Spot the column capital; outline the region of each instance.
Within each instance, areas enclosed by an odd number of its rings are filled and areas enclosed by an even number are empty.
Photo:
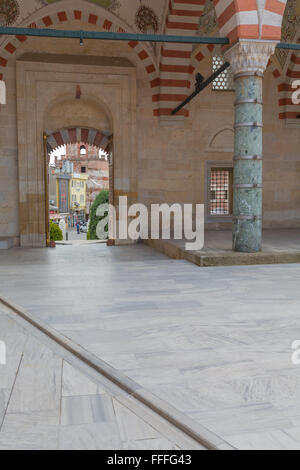
[[[240,39],[237,43],[230,47],[224,54],[228,61],[230,62],[234,75],[250,72],[248,74],[257,73],[263,75],[268,63],[269,59],[274,53],[278,41],[253,40],[249,39]]]

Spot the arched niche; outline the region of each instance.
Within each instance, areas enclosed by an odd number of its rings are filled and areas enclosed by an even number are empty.
[[[234,130],[231,126],[227,126],[218,130],[211,136],[207,149],[207,151],[211,152],[224,153],[224,152],[229,153],[234,153]]]
[[[112,134],[112,124],[110,114],[106,106],[102,102],[101,104],[94,99],[84,98],[76,98],[74,93],[74,95],[60,97],[52,103],[49,106],[45,113],[45,117],[44,128],[48,135],[58,129],[69,128],[78,128],[83,127],[97,129],[107,135]]]

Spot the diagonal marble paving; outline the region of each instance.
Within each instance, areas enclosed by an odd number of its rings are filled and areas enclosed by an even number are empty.
[[[300,339],[300,316],[299,265],[199,268],[185,261],[173,261],[144,246],[106,248],[101,245],[60,247],[55,250],[12,250],[0,253],[0,292],[68,337],[128,376],[237,448],[300,448],[299,426],[300,366],[296,367],[291,363],[292,341]],[[81,410],[88,410],[90,418],[102,415],[100,403],[87,398],[80,403]],[[0,403],[5,407],[8,391],[4,389]],[[81,420],[76,418],[73,426],[87,426]],[[90,397],[96,394],[91,390],[81,396]],[[14,367],[18,367],[18,351],[17,347]]]
[[[168,434],[154,427],[121,402],[119,396],[107,389],[107,383],[103,378],[103,384],[94,381],[28,332],[0,310],[1,335],[7,346],[7,364],[0,367],[0,450],[118,450],[122,449],[161,450],[180,450],[180,443],[174,442],[174,435],[168,440]]]

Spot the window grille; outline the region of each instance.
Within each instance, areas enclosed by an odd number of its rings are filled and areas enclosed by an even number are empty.
[[[212,168],[210,175],[210,215],[215,216],[228,216],[232,215],[233,195],[233,169],[229,168],[221,169],[223,168]]]
[[[229,67],[213,81],[213,90],[224,91],[234,91],[234,80],[233,73],[231,67]],[[214,55],[213,58],[212,65],[213,69],[213,73],[217,71],[226,61],[222,56],[218,55]]]

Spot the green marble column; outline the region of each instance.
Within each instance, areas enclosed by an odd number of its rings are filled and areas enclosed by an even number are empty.
[[[233,217],[233,250],[240,252],[260,252],[262,244],[262,134],[263,129],[262,118],[262,77],[258,74],[253,75],[239,74],[235,76],[236,92],[235,115],[235,144],[234,167],[234,188]]]
[[[263,142],[263,102],[262,97],[263,75],[270,57],[274,52],[277,43],[273,41],[267,41],[255,39],[241,39],[224,52],[230,63],[234,74],[236,88],[235,111],[235,136],[233,217],[233,250],[239,252],[254,253],[262,250],[262,230],[263,174],[262,168]]]

